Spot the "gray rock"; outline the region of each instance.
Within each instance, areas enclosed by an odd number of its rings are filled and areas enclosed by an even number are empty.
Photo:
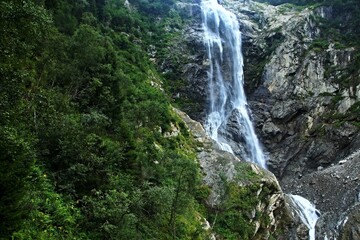
[[[271,110],[271,114],[273,119],[285,123],[289,121],[301,111],[302,109],[301,103],[293,100],[289,100],[287,101],[283,101],[275,103],[275,105]]]
[[[349,215],[344,219],[343,226],[341,230],[339,239],[342,240],[351,240],[360,239],[360,204],[355,205],[350,211]]]
[[[310,199],[317,199],[317,207],[322,214],[318,224],[317,231],[327,235],[329,237],[339,237],[339,232],[344,231],[344,219],[350,219],[350,217],[354,212],[354,207],[359,205],[357,195],[360,190],[359,172],[360,168],[360,149],[343,160],[341,165],[335,165],[313,173],[304,176],[299,180],[287,185],[286,190],[295,194],[302,194]],[[354,220],[356,224],[356,215]],[[347,231],[352,228],[351,226]]]
[[[360,172],[360,167],[349,160],[341,165],[336,163],[360,148],[360,137],[358,128],[349,123],[333,124],[337,113],[345,113],[360,97],[360,86],[352,86],[342,89],[335,80],[345,77],[355,53],[355,49],[335,49],[334,45],[329,43],[321,52],[313,48],[312,43],[321,34],[316,18],[320,16],[326,19],[332,19],[332,8],[322,7],[314,10],[309,8],[299,11],[288,6],[274,6],[253,2],[226,0],[222,5],[235,12],[239,20],[242,33],[243,43],[245,86],[250,100],[250,106],[256,130],[270,159],[268,163],[269,169],[278,177],[283,189],[309,198],[316,202],[323,214],[319,222],[318,232],[327,233],[329,237],[339,235],[338,221],[346,218],[341,214],[351,210],[359,190],[359,182],[351,171]],[[200,122],[204,120],[207,107],[207,61],[202,43],[201,17],[198,3],[181,3],[178,7],[181,14],[189,20],[185,28],[181,30],[181,37],[172,42],[168,56],[163,61],[158,63],[163,72],[175,75],[180,81],[179,87],[172,94],[187,103],[181,109]],[[217,196],[222,194],[222,189],[217,184],[219,180],[218,172],[223,172],[230,178],[235,174],[234,167],[239,160],[215,148],[212,142],[202,133],[197,133],[205,146],[199,150],[199,160],[204,171],[209,171],[205,178],[208,184],[215,187],[209,203],[217,204]],[[224,137],[228,140],[238,156],[247,151],[242,144],[243,137],[242,131],[236,121],[230,119],[229,124],[222,127]],[[301,239],[304,231],[301,226],[297,224],[290,232],[287,239]],[[335,95],[339,95],[338,102],[333,101]],[[355,230],[346,230],[352,234]],[[330,232],[330,228],[337,229]]]
[[[265,136],[271,136],[273,137],[279,134],[280,132],[281,134],[281,129],[276,126],[273,122],[270,121],[272,120],[267,120],[264,124],[262,128],[262,132],[263,132]]]
[[[251,185],[258,188],[257,195],[260,201],[258,205],[248,213],[249,220],[254,219],[254,212],[260,212],[266,215],[268,220],[264,222],[260,219],[255,222],[255,227],[253,235],[253,239],[267,239],[278,230],[287,232],[293,220],[293,216],[290,213],[288,206],[285,201],[285,197],[275,176],[270,172],[260,168],[256,165],[248,162],[242,161],[230,153],[222,151],[210,138],[206,136],[205,132],[200,123],[193,120],[186,114],[180,110],[174,109],[177,114],[182,118],[194,136],[203,146],[198,153],[198,159],[204,175],[204,183],[211,188],[211,193],[208,199],[208,206],[215,209],[222,204],[223,200],[226,196],[224,181],[229,182],[235,182],[238,186],[243,187]],[[255,175],[250,182],[246,176],[239,177],[237,167],[240,164],[246,168],[251,170],[246,174]],[[261,196],[261,192],[265,191],[268,192],[272,191],[265,196]],[[279,239],[285,239],[285,235],[281,237],[278,233]]]

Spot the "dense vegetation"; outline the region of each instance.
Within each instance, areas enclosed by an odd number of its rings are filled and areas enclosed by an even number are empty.
[[[175,1],[169,0],[86,0],[82,1],[60,0],[0,0],[0,213],[0,239],[206,239],[208,233],[202,228],[203,216],[215,222],[214,228],[220,236],[245,239],[251,236],[254,226],[248,222],[248,210],[257,205],[259,200],[253,196],[257,186],[240,187],[232,183],[225,183],[227,194],[220,209],[205,209],[204,203],[209,191],[202,183],[198,165],[195,160],[194,142],[183,123],[173,111],[169,102],[161,87],[163,80],[148,57],[148,48],[152,44],[157,46],[161,57],[162,44],[169,37],[163,28],[170,23],[179,28],[183,20],[171,8]],[[359,35],[358,21],[346,21],[352,33]],[[358,2],[350,8],[349,1],[339,4],[356,13],[360,10]],[[333,27],[340,35],[348,29],[335,22]]]
[[[227,190],[223,208],[216,209],[205,204],[210,189],[203,185],[199,166],[195,159],[197,146],[184,124],[173,111],[164,89],[168,89],[149,57],[156,47],[158,57],[167,56],[169,49],[165,46],[177,33],[164,31],[167,26],[180,29],[184,19],[171,9],[174,2],[170,0],[108,0],[88,0],[82,1],[60,0],[0,0],[0,167],[0,239],[200,239],[207,239],[210,233],[204,227],[204,216],[214,222],[214,228],[220,237],[248,239],[252,236],[254,228],[248,213],[259,204],[255,194],[259,185],[239,186],[234,183],[223,183]],[[259,213],[257,219],[267,218]]]
[[[105,1],[101,0],[76,1],[66,0],[45,0],[41,1],[25,0],[0,0],[0,80],[0,239],[204,239],[204,233],[200,225],[200,203],[208,195],[201,183],[190,136],[183,124],[173,112],[166,96],[160,88],[161,78],[148,58],[146,51],[147,43],[162,33],[161,26],[168,15],[172,1],[148,0],[130,0],[130,7],[122,0]]]

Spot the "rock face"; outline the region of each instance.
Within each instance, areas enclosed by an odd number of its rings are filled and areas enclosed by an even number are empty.
[[[264,5],[252,2],[244,3],[229,0],[226,4],[231,9],[236,12],[243,29],[245,64],[245,77],[250,100],[250,106],[260,136],[269,157],[269,168],[280,179],[280,183],[285,192],[302,195],[315,203],[323,214],[318,227],[319,236],[338,237],[343,225],[338,226],[340,221],[352,218],[354,222],[357,217],[350,217],[358,189],[359,183],[349,179],[356,179],[356,174],[360,169],[358,164],[341,165],[341,171],[331,166],[337,163],[346,156],[360,148],[358,140],[358,128],[350,123],[346,122],[335,124],[331,118],[340,113],[345,114],[349,112],[351,107],[358,99],[357,86],[344,87],[337,79],[344,78],[354,56],[354,49],[350,48],[336,49],[332,43],[326,43],[321,50],[316,45],[320,35],[319,23],[316,19],[320,17],[331,18],[331,8],[305,9],[300,12],[286,6],[276,6]],[[356,230],[352,227],[351,234],[356,234]],[[339,189],[335,195],[331,189]],[[339,71],[334,69],[344,69]]]
[[[179,12],[179,15],[188,20],[187,24],[180,30],[176,30],[178,35],[181,36],[173,39],[171,43],[167,48],[168,54],[163,58],[158,63],[162,72],[174,82],[171,83],[172,89],[172,97],[176,100],[180,99],[180,103],[187,103],[182,105],[182,110],[186,111],[193,119],[204,119],[207,105],[207,69],[203,66],[207,66],[207,60],[205,57],[205,49],[203,43],[203,35],[201,20],[201,14],[200,1],[195,3],[178,2],[175,10]]]
[[[317,231],[323,233],[322,235],[332,239],[339,237],[339,231],[342,236],[350,236],[353,234],[358,234],[360,229],[358,224],[359,216],[360,218],[359,211],[360,201],[359,197],[360,189],[360,178],[359,174],[360,164],[360,151],[357,151],[344,159],[334,166],[328,167],[304,176],[297,183],[291,182],[285,187],[293,189],[295,194],[300,193],[309,199],[312,199],[315,203],[318,209],[323,213],[317,225]],[[344,239],[353,239],[350,237],[348,238],[341,238]]]
[[[342,223],[343,227],[339,239],[343,240],[354,239],[360,239],[360,204],[357,204],[356,206],[351,209],[349,216],[346,217]]]
[[[328,7],[298,10],[288,5],[273,6],[249,1],[225,0],[222,4],[237,15],[242,32],[243,45],[245,84],[254,123],[267,155],[269,168],[276,176],[285,192],[302,195],[317,205],[322,214],[317,229],[319,236],[338,237],[345,239],[356,239],[358,228],[354,227],[358,218],[358,207],[355,200],[359,193],[359,183],[354,174],[360,171],[359,161],[357,155],[342,165],[337,164],[360,148],[359,129],[350,122],[354,116],[351,112],[360,96],[360,87],[351,83],[349,69],[356,53],[354,48],[337,47],[335,43],[323,41],[320,37],[321,31],[321,20],[332,19],[332,9]],[[178,11],[190,20],[182,31],[181,37],[175,39],[171,48],[171,56],[180,56],[181,61],[176,61],[170,56],[161,63],[162,71],[175,73],[182,84],[173,94],[175,98],[180,98],[185,104],[181,108],[196,120],[202,122],[206,113],[207,105],[207,61],[202,41],[201,14],[199,3],[183,3],[178,5]],[[218,172],[225,171],[230,180],[235,173],[233,162],[238,161],[227,155],[226,165],[221,159],[224,154],[203,151],[200,158],[204,159],[202,165],[205,170],[214,169]],[[227,129],[229,139],[236,152],[241,152],[242,132],[230,120]],[[205,177],[210,185],[220,180],[213,171]],[[211,203],[217,204],[216,196],[222,193],[220,188],[213,192]],[[294,231],[291,239],[301,238],[299,231]],[[340,190],[335,195],[330,189]],[[353,75],[360,75],[359,69]]]
[[[227,200],[232,193],[228,191],[229,185],[232,188],[247,189],[251,188],[256,194],[251,197],[253,202],[246,210],[247,221],[253,225],[252,239],[268,239],[273,236],[279,239],[286,239],[284,232],[289,232],[296,218],[292,215],[285,201],[285,196],[282,191],[276,178],[271,172],[260,168],[254,164],[242,161],[230,153],[220,150],[216,143],[210,138],[206,134],[201,124],[193,120],[185,113],[175,109],[177,113],[184,121],[200,145],[198,149],[198,159],[204,175],[204,183],[211,188],[211,192],[207,204],[210,211],[215,211],[221,209],[221,207]],[[218,233],[214,233],[213,237],[217,238]],[[247,201],[247,199],[238,199],[241,201]],[[223,239],[223,236],[219,235],[219,239]],[[255,216],[261,213],[261,217]],[[280,230],[282,234],[278,233]]]

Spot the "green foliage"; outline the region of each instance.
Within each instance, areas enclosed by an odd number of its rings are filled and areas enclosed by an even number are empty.
[[[130,2],[136,6],[141,12],[154,16],[165,16],[169,11],[172,5],[175,3],[174,0],[131,0]]]
[[[124,239],[128,238],[133,239],[141,236],[141,234],[137,233],[136,229],[139,219],[132,211],[133,205],[137,203],[140,199],[140,192],[125,192],[118,189],[111,189],[106,191],[94,190],[91,195],[87,195],[81,200],[82,204],[82,210],[87,217],[83,223],[84,227],[91,237],[93,239],[105,238],[106,239]]]
[[[6,236],[14,230],[16,225],[20,220],[22,214],[25,214],[26,209],[17,210],[21,207],[21,201],[25,193],[26,177],[30,174],[30,170],[34,163],[35,152],[32,148],[31,137],[26,136],[26,132],[18,131],[21,130],[7,126],[0,126],[0,150],[1,154],[0,161],[0,174],[1,178],[0,187],[0,232],[0,238]]]
[[[315,51],[316,52],[321,52],[327,49],[329,45],[329,43],[327,39],[325,39],[317,38],[319,39],[315,39],[312,43],[309,49],[311,49]]]
[[[254,231],[254,226],[250,222],[249,214],[251,215],[252,208],[255,207],[258,202],[256,195],[257,187],[239,187],[236,183],[232,182],[226,186],[226,198],[223,202],[221,208],[216,214],[216,223],[214,227],[214,230],[225,239],[251,239],[252,235]]]
[[[225,193],[223,194],[221,203],[215,208],[210,208],[208,220],[213,223],[213,229],[221,239],[252,239],[255,229],[254,221],[259,222],[260,226],[258,230],[260,232],[264,230],[268,233],[269,217],[264,213],[258,211],[258,206],[261,202],[265,202],[268,195],[276,191],[276,187],[272,186],[265,186],[261,181],[261,176],[254,172],[249,164],[241,162],[235,166],[237,174],[234,179],[230,181],[224,180]]]
[[[72,1],[68,0],[20,1],[0,1],[0,25],[3,32],[0,37],[0,49],[2,57],[0,61],[1,82],[0,93],[0,166],[0,238],[33,239],[204,239],[206,235],[201,226],[201,203],[205,201],[208,193],[201,183],[199,169],[195,159],[193,140],[183,124],[172,110],[168,99],[159,87],[163,81],[146,55],[148,41],[158,39],[164,25],[148,24],[159,16],[164,17],[169,12],[173,2],[150,1],[146,6],[140,1],[130,1],[138,10],[128,9],[122,1]],[[178,132],[171,136],[172,131]]]
[[[35,163],[36,157],[36,151],[34,147],[36,140],[30,129],[33,125],[33,106],[31,102],[35,88],[37,76],[35,69],[39,59],[43,56],[41,49],[46,41],[47,34],[50,28],[50,18],[44,9],[38,6],[31,1],[0,1],[0,27],[2,31],[0,39],[0,79],[1,83],[0,92],[0,153],[1,151],[0,164],[1,168],[0,173],[0,238],[5,238],[11,235],[11,232],[15,230],[27,210],[21,208],[21,201],[26,194],[26,179]]]
[[[86,235],[82,233],[77,229],[76,222],[80,216],[79,210],[75,208],[74,203],[69,201],[67,203],[62,196],[55,192],[54,188],[51,184],[46,175],[39,168],[34,168],[30,174],[26,177],[26,195],[20,200],[21,207],[26,214],[23,215],[24,219],[21,221],[17,231],[13,232],[12,237],[16,239],[87,239]]]

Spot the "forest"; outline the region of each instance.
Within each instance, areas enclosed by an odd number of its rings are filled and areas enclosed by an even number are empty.
[[[1,86],[0,91],[0,239],[170,239],[174,237],[201,238],[201,228],[195,225],[200,204],[207,195],[207,190],[202,186],[200,174],[193,151],[191,136],[171,107],[170,101],[162,91],[152,85],[161,84],[162,78],[147,57],[146,49],[150,42],[157,42],[173,1],[131,1],[132,7],[137,7],[137,11],[127,8],[121,0],[60,1],[2,0],[0,4],[0,55]],[[164,133],[171,132],[174,128],[180,130],[179,134],[173,137],[164,137]],[[162,19],[150,25],[158,16]]]
[[[165,48],[168,39],[174,36],[162,30],[170,24],[180,29],[186,20],[176,12],[172,10],[176,0],[85,0],[81,1],[61,0],[0,0],[0,180],[0,239],[206,239],[207,233],[202,227],[198,217],[206,215],[205,203],[210,190],[202,183],[202,174],[196,160],[196,143],[182,121],[172,109],[172,100],[166,92],[167,86],[171,85],[148,56],[149,46],[154,45],[160,51]],[[299,5],[324,4],[336,7],[335,17],[330,28],[336,31],[344,44],[357,45],[360,34],[360,9],[358,0],[333,0],[329,1],[303,0],[268,0],[273,4],[291,3]],[[354,18],[345,18],[344,10],[351,13]],[[359,57],[356,66],[360,66]]]

